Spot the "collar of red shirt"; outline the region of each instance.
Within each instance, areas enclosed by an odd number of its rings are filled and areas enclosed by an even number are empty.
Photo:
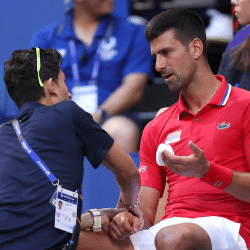
[[[208,105],[212,105],[211,104],[218,106],[225,106],[227,102],[231,92],[231,88],[232,86],[228,83],[227,82],[224,76],[220,75],[216,75],[215,77],[219,80],[221,81],[220,87]],[[180,111],[179,119],[180,119],[186,115],[184,114],[190,114],[186,108],[184,104],[182,92],[179,97],[178,105],[179,113]]]

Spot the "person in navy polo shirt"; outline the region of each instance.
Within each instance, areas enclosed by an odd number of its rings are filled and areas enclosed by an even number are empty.
[[[140,124],[135,106],[141,99],[145,88],[152,72],[152,62],[149,45],[144,36],[144,26],[131,23],[125,18],[119,17],[112,14],[114,2],[113,0],[75,0],[72,8],[69,8],[65,15],[64,19],[40,30],[35,33],[31,41],[31,47],[38,46],[42,48],[55,48],[60,52],[63,58],[62,65],[62,69],[66,77],[66,83],[74,101],[93,116],[94,120],[102,125],[102,126],[126,152],[137,152],[139,143],[140,133]]]
[[[206,36],[204,24],[200,16],[195,12],[185,9],[172,9],[161,13],[155,17],[148,23],[145,33],[147,39],[150,43],[152,56],[156,59],[155,69],[160,72],[171,91],[180,91],[180,96],[178,101],[170,107],[160,110],[157,117],[147,124],[143,132],[139,151],[140,161],[141,188],[139,194],[139,204],[143,210],[144,230],[134,233],[128,225],[134,225],[129,213],[123,212],[114,217],[111,223],[112,238],[104,233],[94,234],[88,231],[82,230],[79,240],[79,249],[104,250],[143,250],[172,250],[176,249],[187,250],[199,249],[206,250],[246,250],[250,248],[250,93],[245,90],[231,86],[223,76],[213,74],[207,60],[206,51]],[[164,214],[160,222],[155,223],[155,217],[160,198],[163,194],[166,183],[168,194]]]
[[[65,76],[60,67],[61,55],[54,49],[44,49],[35,48],[30,50],[17,50],[12,53],[12,57],[5,62],[5,73],[4,78],[9,94],[20,109],[20,114],[16,120],[7,122],[0,126],[0,249],[10,250],[17,249],[35,250],[54,249],[62,249],[66,243],[71,244],[72,248],[65,249],[75,249],[78,240],[77,227],[81,214],[81,187],[83,179],[83,160],[86,156],[95,169],[103,162],[114,174],[121,191],[119,199],[119,206],[127,209],[139,218],[141,217],[140,209],[137,205],[137,196],[140,186],[140,180],[138,170],[130,156],[122,150],[106,131],[101,128],[93,119],[91,115],[70,100],[71,96],[65,83]],[[95,229],[99,227],[98,220],[99,216],[98,212],[92,213],[96,222]]]

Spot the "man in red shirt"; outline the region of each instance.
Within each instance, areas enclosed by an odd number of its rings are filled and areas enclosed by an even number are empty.
[[[250,249],[250,93],[244,90],[233,87],[227,82],[223,76],[214,76],[208,64],[206,53],[206,38],[204,25],[200,17],[195,13],[189,10],[176,9],[163,12],[150,21],[146,29],[146,38],[150,43],[152,56],[156,59],[155,69],[162,74],[171,91],[180,91],[180,97],[178,102],[169,108],[161,110],[158,116],[145,127],[142,137],[140,149],[140,161],[141,187],[139,195],[139,204],[144,213],[144,229],[117,243],[117,239],[121,239],[133,231],[134,227],[138,224],[135,218],[127,212],[123,212],[114,217],[109,228],[109,233],[114,239],[100,241],[103,248],[96,246],[90,249],[123,249],[164,250],[169,249],[236,250]],[[154,225],[156,210],[166,184],[166,178],[169,188],[169,194],[164,216],[160,222]],[[108,238],[102,235],[103,239]]]

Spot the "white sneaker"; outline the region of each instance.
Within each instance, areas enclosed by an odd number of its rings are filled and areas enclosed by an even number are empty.
[[[211,17],[210,18],[209,24],[206,30],[207,39],[210,40],[226,41],[230,41],[233,37],[233,17],[230,15],[221,13],[221,12],[215,9],[207,9],[206,14]]]

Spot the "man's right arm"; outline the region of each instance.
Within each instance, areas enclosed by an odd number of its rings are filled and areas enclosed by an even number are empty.
[[[142,186],[139,193],[139,203],[141,208],[143,212],[144,224],[144,229],[148,228],[154,225],[155,217],[159,201],[160,197],[160,192],[157,190],[151,187],[146,186]]]
[[[121,239],[125,238],[134,233],[140,230],[148,228],[154,225],[155,217],[157,209],[160,196],[160,192],[157,190],[153,188],[145,186],[142,186],[139,193],[139,205],[143,212],[143,215],[144,223],[143,227],[140,226],[140,222],[138,222],[138,218],[134,217],[131,213],[126,212],[122,212],[116,215],[111,222],[109,229],[109,234],[115,239]]]
[[[121,148],[115,141],[113,145],[110,149],[104,158],[103,164],[110,170],[112,171],[121,190],[119,200],[120,204],[127,205],[124,207],[135,206],[137,203],[138,195],[140,188],[140,177],[138,169],[130,156],[124,151]],[[138,209],[129,209],[135,212],[138,216],[142,215]]]

